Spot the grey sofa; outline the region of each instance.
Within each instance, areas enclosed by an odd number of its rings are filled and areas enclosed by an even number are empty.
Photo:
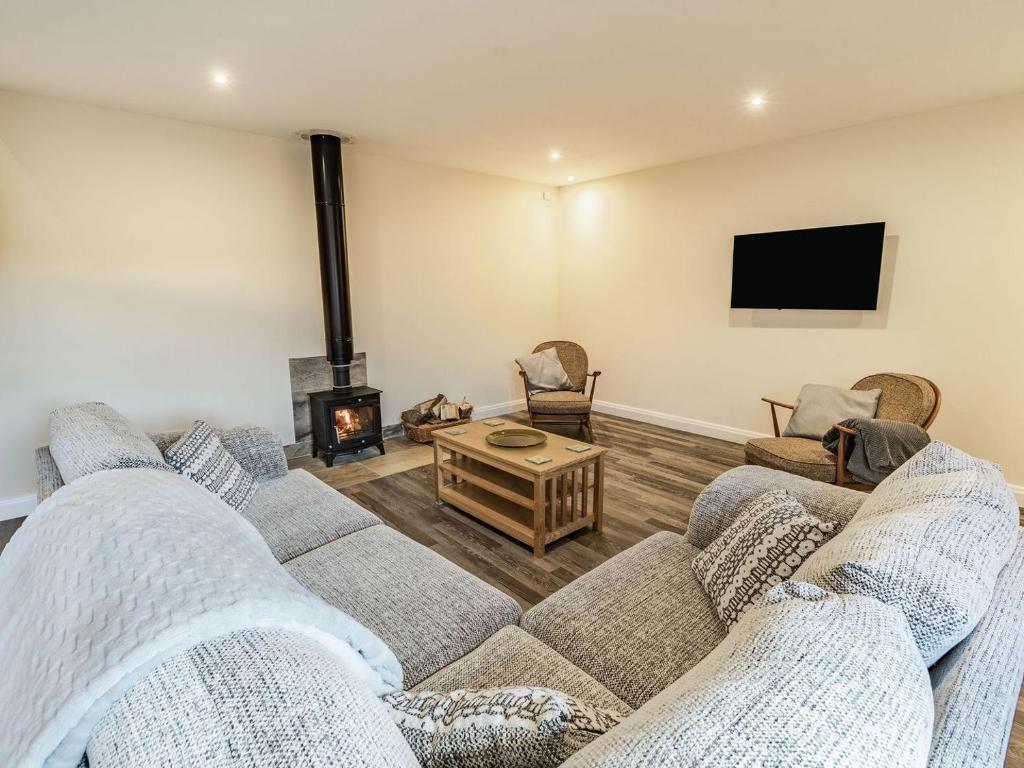
[[[221,432],[225,445],[259,480],[260,490],[244,514],[261,533],[280,562],[307,588],[365,624],[392,648],[404,667],[407,688],[440,690],[511,685],[541,685],[561,690],[588,702],[643,718],[654,739],[670,740],[677,724],[652,716],[652,697],[671,695],[671,686],[720,644],[727,633],[690,567],[692,559],[732,522],[742,505],[765,489],[783,486],[819,518],[843,526],[855,515],[866,495],[757,466],[739,467],[720,476],[696,500],[686,536],[662,532],[624,551],[522,614],[516,601],[384,524],[379,518],[301,470],[288,471],[279,441],[267,429],[244,427]],[[929,766],[1002,766],[1024,667],[1024,601],[1024,536],[1019,535],[1017,547],[998,580],[991,607],[974,632],[930,669],[936,711]],[[345,765],[408,765],[408,755],[381,758],[382,732],[394,742],[391,723],[374,721],[373,751],[360,756],[359,745],[349,745]],[[37,451],[40,499],[50,495],[63,482],[46,448]],[[591,744],[586,765],[623,764],[621,760],[598,761],[604,743],[612,756],[614,731]],[[153,436],[162,448],[177,436],[175,432]],[[658,765],[631,754],[629,765]],[[363,714],[376,711],[368,700]],[[274,662],[255,658],[253,665]]]

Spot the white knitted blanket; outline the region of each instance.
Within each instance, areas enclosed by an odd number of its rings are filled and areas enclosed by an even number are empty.
[[[93,729],[112,702],[162,661],[201,642],[242,629],[257,628],[288,630],[317,640],[348,664],[379,696],[402,689],[402,668],[390,649],[368,629],[307,591],[280,566],[255,528],[219,499],[180,475],[148,469],[118,469],[87,475],[62,488],[37,508],[16,533],[0,557],[0,653],[5,665],[0,677],[0,766],[75,766],[81,758]]]

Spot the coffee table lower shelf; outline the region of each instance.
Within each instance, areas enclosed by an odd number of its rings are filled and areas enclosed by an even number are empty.
[[[445,502],[508,535],[533,547],[534,556],[543,557],[547,545],[587,526],[600,532],[603,522],[603,453],[580,459],[571,466],[560,466],[550,471],[510,471],[486,462],[483,456],[472,457],[444,444],[444,441],[435,441],[436,494],[438,503]]]

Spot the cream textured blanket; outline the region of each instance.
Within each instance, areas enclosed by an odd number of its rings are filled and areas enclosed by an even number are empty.
[[[157,664],[197,644],[244,628],[282,629],[314,639],[343,661],[379,695],[402,689],[402,668],[390,649],[365,627],[308,592],[280,566],[255,528],[219,499],[180,475],[148,469],[118,469],[85,476],[59,490],[31,514],[0,556],[0,652],[6,668],[0,678],[0,766],[77,766],[94,727],[112,703]]]

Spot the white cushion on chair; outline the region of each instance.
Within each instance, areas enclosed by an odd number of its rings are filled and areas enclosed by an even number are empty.
[[[531,393],[572,389],[572,384],[560,360],[556,349],[553,347],[516,359],[516,362],[527,376],[528,388]]]

